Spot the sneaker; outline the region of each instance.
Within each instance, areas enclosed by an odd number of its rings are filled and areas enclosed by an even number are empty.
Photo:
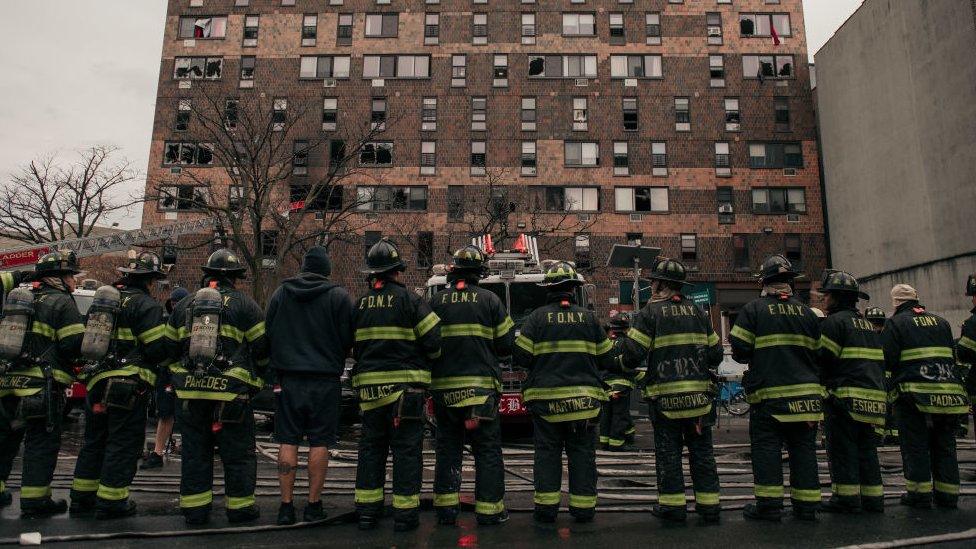
[[[651,514],[666,522],[677,523],[682,523],[686,521],[687,513],[686,508],[673,506],[656,505],[652,507]]]
[[[279,525],[294,525],[297,521],[295,512],[295,508],[292,502],[284,503],[284,502],[280,504],[276,524]]]
[[[5,507],[11,505],[13,500],[11,492],[7,490],[0,492],[0,508]]]
[[[932,509],[933,505],[932,498],[932,494],[920,494],[916,492],[907,492],[901,495],[900,500],[901,505],[921,509]]]
[[[149,452],[148,456],[144,460],[140,467],[141,470],[146,470],[162,468],[164,464],[163,460],[163,456],[153,451],[154,452]]]
[[[113,505],[107,506],[96,507],[95,516],[96,520],[105,520],[123,518],[133,516],[137,513],[137,507],[135,502],[127,499],[123,502],[113,502]]]
[[[807,521],[814,522],[818,520],[817,513],[816,514],[817,508],[812,506],[808,506],[798,507],[794,505],[792,510],[792,514],[795,520]]]
[[[228,520],[231,524],[250,522],[257,520],[260,516],[259,509],[254,505],[253,505],[239,509],[229,509],[226,511]]]
[[[23,498],[21,501],[21,517],[29,519],[32,518],[42,518],[63,513],[67,511],[68,505],[65,500],[54,500],[49,497],[39,503],[29,502],[26,507]]]
[[[499,513],[491,515],[484,515],[478,514],[476,517],[477,523],[482,526],[489,526],[503,524],[509,520],[509,514],[507,510],[504,510]]]
[[[436,508],[437,520],[439,525],[452,526],[456,524],[458,515],[459,513],[457,508],[452,507]]]
[[[414,530],[418,528],[419,524],[419,519],[415,517],[407,519],[394,519],[394,532],[406,532]]]
[[[745,506],[743,510],[743,516],[747,519],[774,522],[781,522],[782,512],[781,508],[761,507],[754,503],[750,503]]]
[[[323,508],[321,501],[307,503],[303,513],[303,522],[315,522],[325,520],[327,517],[327,513]]]
[[[860,505],[855,505],[853,501],[848,501],[836,496],[832,496],[828,499],[820,504],[820,511],[824,512],[842,514],[858,514],[862,511]]]
[[[366,515],[360,514],[358,520],[358,529],[363,531],[368,530],[374,530],[377,526],[377,517],[372,515]]]

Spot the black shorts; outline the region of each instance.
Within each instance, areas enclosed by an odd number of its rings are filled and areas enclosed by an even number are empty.
[[[328,447],[336,445],[340,412],[341,385],[338,378],[326,376],[292,375],[278,372],[278,380],[281,390],[276,396],[275,429],[275,439],[279,444],[300,445],[306,437],[310,447]]]
[[[157,383],[155,390],[155,394],[156,414],[158,419],[166,419],[175,417],[175,399],[176,401],[175,390],[166,391],[167,380]]]

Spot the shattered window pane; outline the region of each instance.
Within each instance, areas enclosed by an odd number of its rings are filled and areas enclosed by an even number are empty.
[[[543,56],[531,56],[529,62],[529,76],[542,76],[544,73],[545,64],[545,60]]]
[[[206,78],[211,79],[218,79],[221,77],[222,67],[222,58],[209,58],[206,62]]]
[[[182,143],[180,146],[180,163],[190,165],[194,164],[196,156],[196,145],[191,143]]]
[[[164,158],[164,164],[174,164],[178,163],[179,159],[179,153],[180,147],[179,143],[166,143],[165,147]]]
[[[197,159],[197,164],[202,165],[209,165],[213,164],[213,150],[211,145],[206,144],[202,144],[198,146]]]

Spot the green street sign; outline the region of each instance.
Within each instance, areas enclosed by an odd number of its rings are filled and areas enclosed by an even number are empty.
[[[689,299],[690,299],[698,305],[704,307],[714,304],[716,298],[714,283],[698,283],[693,286],[691,286],[683,293]]]

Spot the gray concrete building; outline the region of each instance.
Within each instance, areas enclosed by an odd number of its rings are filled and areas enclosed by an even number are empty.
[[[891,312],[889,290],[896,282],[915,285],[929,310],[945,316],[957,331],[972,305],[963,293],[966,275],[976,272],[976,3],[969,0],[866,0],[816,55],[818,110],[822,147],[832,265],[860,277],[873,303]]]

